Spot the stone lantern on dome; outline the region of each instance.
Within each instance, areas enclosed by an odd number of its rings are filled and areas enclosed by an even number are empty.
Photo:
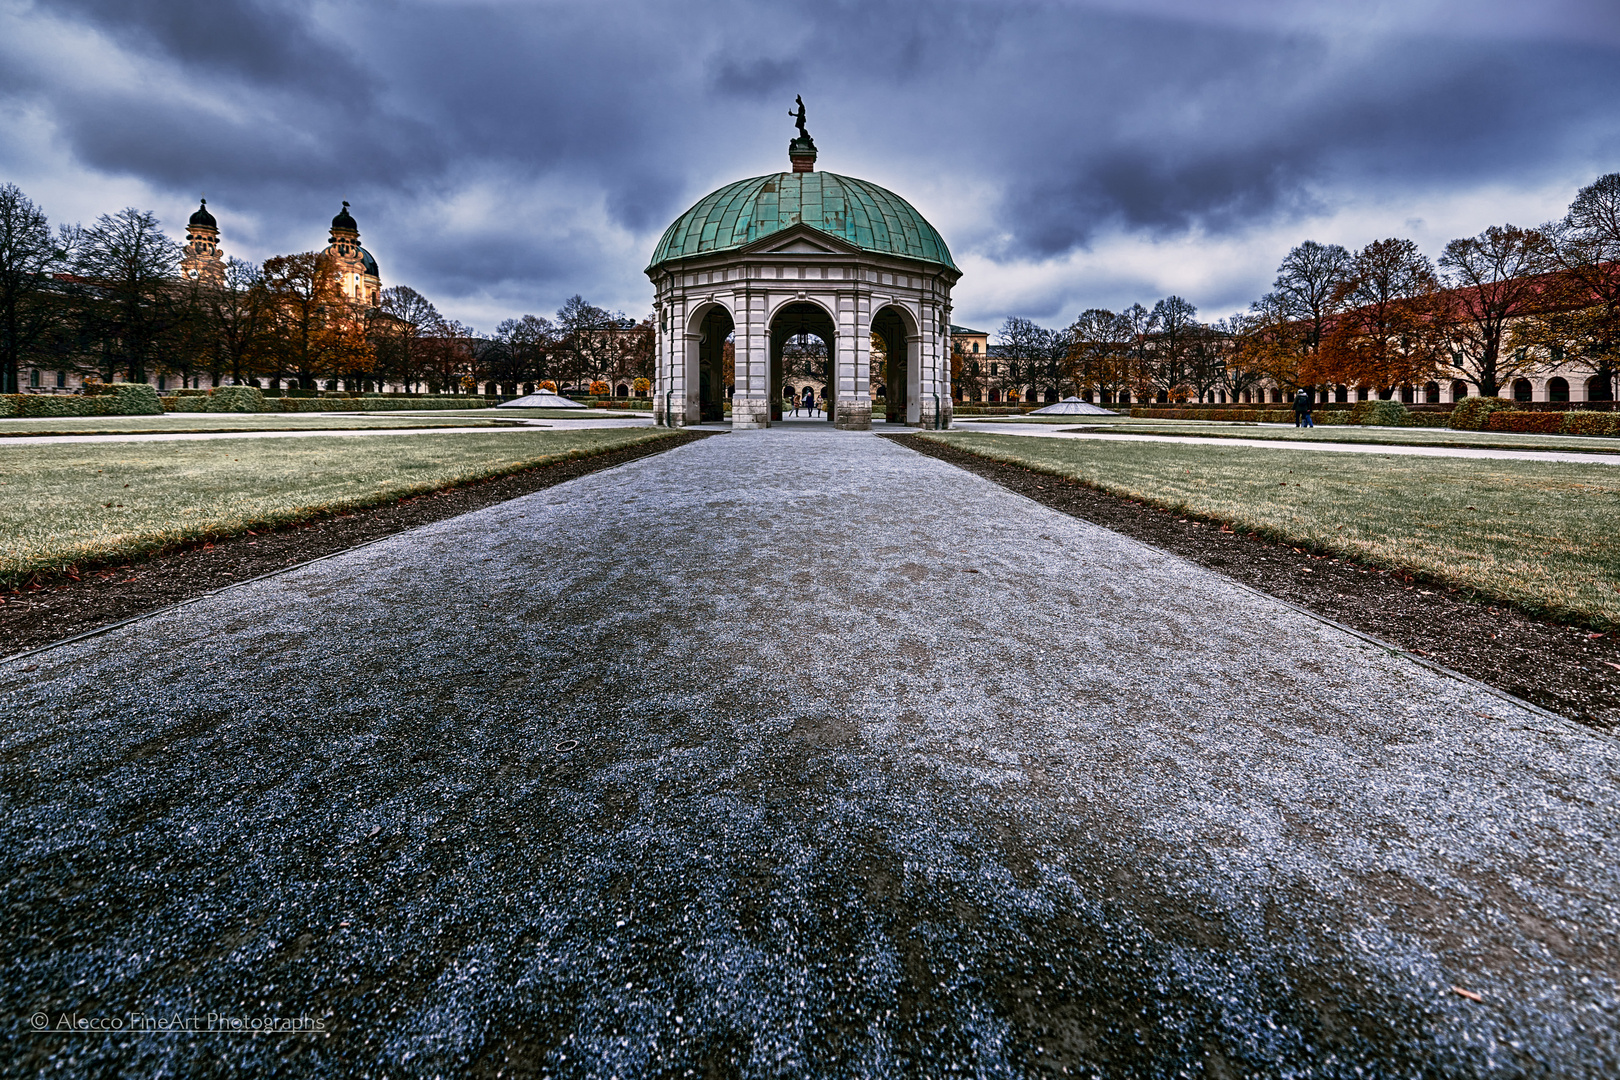
[[[802,101],[796,117],[800,134],[789,143],[791,170],[734,182],[703,198],[665,230],[646,270],[656,290],[655,414],[660,425],[680,426],[721,419],[729,391],[733,429],[762,428],[781,418],[784,345],[801,333],[820,337],[828,347],[827,414],[838,428],[864,430],[872,425],[874,380],[883,385],[889,421],[923,427],[948,427],[951,419],[950,340],[951,288],[961,276],[942,237],[904,198],[866,181],[815,170],[816,147],[805,128]],[[723,367],[726,339],[734,343],[732,372]],[[883,343],[879,370],[874,371],[873,335]]]

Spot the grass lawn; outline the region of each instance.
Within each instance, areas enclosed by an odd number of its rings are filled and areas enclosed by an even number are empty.
[[[974,433],[930,433],[925,436],[986,456],[1076,478],[1101,489],[1310,548],[1412,572],[1539,612],[1605,627],[1620,627],[1620,468],[1599,465],[1378,455],[1334,455],[1275,449],[1048,439]]]
[[[1441,446],[1519,450],[1548,450],[1620,453],[1620,438],[1409,428],[1339,425],[1300,429],[1292,426],[1218,421],[1162,421],[1127,418],[1087,417],[985,421],[995,423],[1044,424],[1075,430],[1133,434],[1352,443],[1388,445]]]
[[[564,458],[590,455],[668,436],[662,430],[587,430],[554,432],[529,430],[502,432],[390,437],[224,440],[148,443],[56,444],[0,454],[0,586],[15,587],[41,572],[61,571],[75,565],[121,561],[180,544],[284,524],[330,511],[360,508],[469,481],[497,476]]]
[[[0,419],[0,436],[59,435],[240,431],[348,430],[458,426],[503,426],[493,422],[500,419],[479,410],[446,415],[438,413],[418,414],[352,415],[261,413],[169,413],[165,415]]]

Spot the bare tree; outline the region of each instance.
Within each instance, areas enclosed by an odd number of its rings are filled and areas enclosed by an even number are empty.
[[[1279,267],[1273,286],[1274,303],[1288,317],[1304,324],[1304,333],[1296,338],[1306,359],[1316,354],[1324,337],[1329,319],[1342,304],[1341,286],[1350,267],[1352,257],[1344,247],[1334,244],[1325,245],[1308,239],[1290,251]]]
[[[214,343],[210,371],[214,376],[227,375],[235,385],[244,383],[260,361],[270,332],[271,314],[269,300],[260,268],[254,263],[232,257],[226,261],[222,282],[206,294]]]
[[[166,360],[167,339],[185,317],[182,301],[173,284],[182,248],[162,232],[157,218],[150,212],[128,207],[114,215],[102,215],[86,231],[74,261],[74,272],[87,283],[81,294],[81,315],[88,321],[94,337],[103,343],[109,378],[121,367],[133,382],[145,381],[150,370]]]
[[[424,376],[425,349],[424,341],[442,321],[434,305],[424,296],[408,286],[400,285],[383,290],[380,300],[380,317],[373,321],[373,333],[376,341],[380,368],[383,375],[413,389]]]
[[[1094,392],[1105,402],[1111,402],[1134,385],[1130,352],[1135,343],[1129,321],[1110,310],[1095,308],[1084,311],[1070,327],[1068,361],[1072,380],[1081,392]]]
[[[635,324],[621,313],[612,312],[589,303],[577,294],[567,301],[557,313],[556,322],[559,338],[557,351],[559,376],[566,382],[574,384],[613,372],[622,346],[617,337],[621,331],[633,328]]]
[[[63,313],[51,276],[66,266],[73,233],[67,230],[53,240],[46,216],[15,184],[0,185],[0,393],[17,393],[20,388],[20,366],[38,356],[51,330],[59,324]]]
[[[1029,319],[1020,317],[1008,317],[997,333],[998,343],[991,355],[991,382],[997,383],[1009,393],[1020,392],[1027,386],[1032,386],[1042,362],[1048,356],[1050,332]]]
[[[1152,347],[1146,356],[1146,377],[1165,401],[1182,401],[1192,394],[1193,388],[1188,369],[1188,348],[1197,325],[1196,318],[1197,308],[1179,296],[1173,295],[1157,301],[1149,316],[1148,335]]]
[[[1507,225],[1490,227],[1476,237],[1457,239],[1447,244],[1439,263],[1450,288],[1445,298],[1455,364],[1477,384],[1483,396],[1496,396],[1502,387],[1537,363],[1526,349],[1504,350],[1513,321],[1534,311],[1542,300],[1539,275],[1550,267],[1546,240],[1540,232]]]
[[[551,376],[552,354],[556,344],[556,331],[550,320],[542,316],[525,315],[520,318],[506,320],[498,325],[495,338],[505,346],[504,367],[497,370],[492,366],[492,371],[499,382],[515,389],[521,383],[540,380]]]
[[[1592,399],[1613,399],[1620,370],[1620,173],[1610,173],[1580,190],[1563,220],[1542,228],[1548,242],[1547,252],[1556,274],[1543,281],[1544,292],[1530,316],[1515,326],[1510,347],[1538,348],[1554,361],[1567,360],[1592,373]]]

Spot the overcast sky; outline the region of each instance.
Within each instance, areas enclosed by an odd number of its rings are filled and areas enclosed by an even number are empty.
[[[663,227],[708,191],[733,180],[787,168],[788,106],[803,93],[822,168],[871,180],[904,195],[943,233],[965,275],[956,292],[956,321],[992,330],[1008,314],[1066,324],[1082,309],[1183,294],[1209,319],[1240,309],[1266,289],[1280,258],[1305,237],[1357,246],[1384,236],[1407,235],[1434,256],[1447,240],[1498,223],[1534,224],[1561,214],[1578,187],[1620,167],[1620,4],[1612,0],[1404,0],[1392,3],[1188,0],[741,2],[482,2],[242,0],[0,0],[0,181],[16,182],[57,221],[84,221],[128,205],[156,210],[175,236],[205,191],[229,253],[254,259],[324,246],[326,224],[347,198],[387,285],[407,283],[484,332],[508,315],[553,312],[571,293],[639,316],[651,309],[651,287],[641,271]]]

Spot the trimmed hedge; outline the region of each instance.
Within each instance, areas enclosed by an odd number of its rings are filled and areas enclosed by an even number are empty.
[[[1575,435],[1608,436],[1620,436],[1620,413],[1583,411],[1562,412],[1563,424],[1561,433]]]
[[[1483,430],[1491,414],[1497,411],[1514,409],[1514,402],[1498,397],[1469,397],[1455,405],[1448,416],[1448,426],[1455,430]]]
[[[1620,436],[1620,415],[1585,411],[1559,412],[1495,409],[1490,412],[1483,430],[1500,432],[1608,436]]]
[[[1403,426],[1407,423],[1408,411],[1400,401],[1375,399],[1356,402],[1350,411],[1349,423],[1368,426]]]
[[[252,413],[272,411],[263,393],[258,387],[237,385],[216,388],[209,396],[205,411],[232,413]]]
[[[1171,407],[1131,406],[1130,415],[1134,418],[1274,423],[1292,423],[1295,417],[1292,407],[1278,409],[1203,407]]]
[[[1562,431],[1564,416],[1559,413],[1518,411],[1514,410],[1495,410],[1489,414],[1482,430],[1528,433],[1558,433]]]
[[[164,408],[152,386],[142,383],[113,383],[100,393],[91,395],[65,395],[31,394],[0,395],[0,417],[57,417],[162,414]]]
[[[419,398],[385,397],[348,398],[332,397],[288,397],[266,398],[260,389],[249,386],[228,386],[215,389],[208,396],[166,397],[162,399],[162,410],[172,412],[247,413],[272,412],[366,412],[484,408],[494,404],[493,400],[481,397],[429,397]]]

